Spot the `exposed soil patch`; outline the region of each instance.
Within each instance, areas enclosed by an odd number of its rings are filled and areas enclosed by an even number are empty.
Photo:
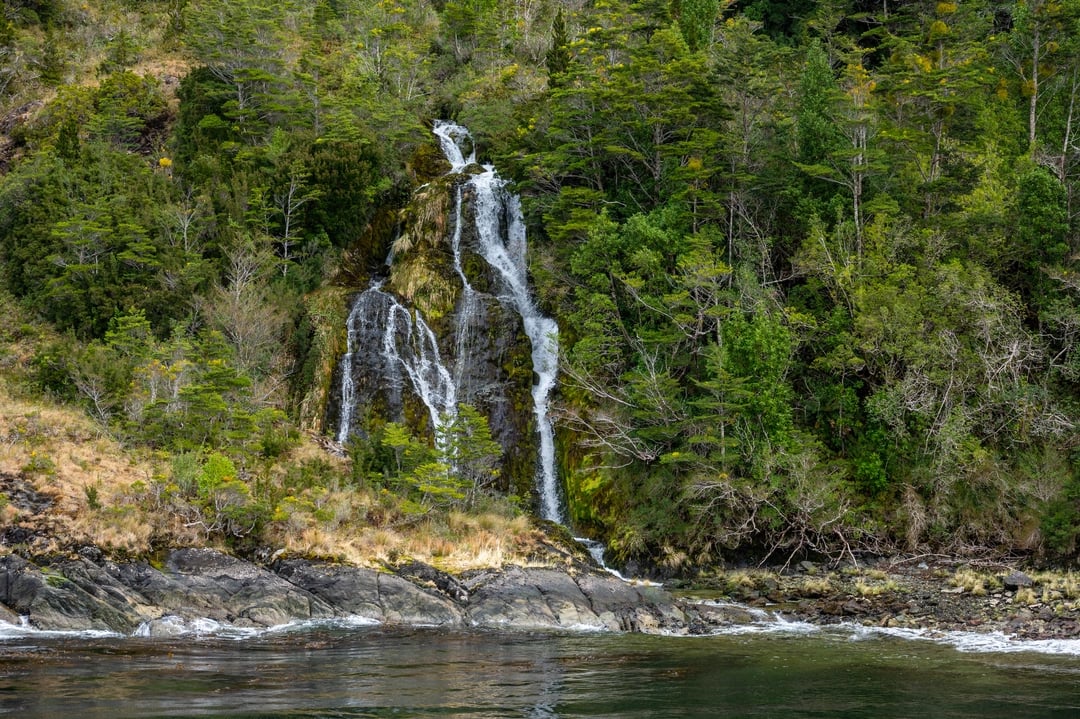
[[[57,517],[50,511],[55,503],[54,497],[47,493],[38,490],[29,479],[20,473],[0,472],[0,535],[0,546],[30,546],[40,539],[53,535]]]
[[[53,499],[45,493],[38,491],[26,477],[20,474],[0,472],[0,492],[11,506],[20,511],[33,515],[37,515],[50,508],[53,503]]]

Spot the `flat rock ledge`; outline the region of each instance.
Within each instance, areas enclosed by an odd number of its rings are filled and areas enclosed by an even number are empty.
[[[397,573],[302,559],[283,559],[263,566],[210,549],[181,549],[170,552],[159,567],[145,562],[113,562],[90,550],[81,556],[36,564],[14,553],[0,558],[0,620],[26,624],[40,630],[74,631],[97,630],[124,634],[171,635],[194,623],[208,619],[230,628],[266,628],[301,621],[347,619],[392,625],[501,630],[556,630],[696,634],[746,620],[741,615],[699,610],[658,587],[629,584],[605,573],[545,568],[510,567],[455,577],[418,563],[400,568]]]

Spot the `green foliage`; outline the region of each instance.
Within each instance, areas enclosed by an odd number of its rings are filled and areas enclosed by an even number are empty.
[[[764,31],[781,42],[785,42],[795,38],[800,32],[804,23],[814,12],[814,3],[810,0],[751,0],[736,4],[744,8],[747,16],[761,23]]]
[[[413,513],[479,505],[495,490],[499,451],[482,416],[465,406],[430,439],[371,411],[363,434],[350,440],[351,478],[315,461],[293,464],[279,477],[253,470],[286,459],[300,436],[284,408],[302,405],[309,424],[332,348],[329,313],[302,309],[315,289],[362,286],[380,272],[414,187],[446,172],[428,130],[432,117],[454,117],[473,128],[480,148],[522,192],[539,303],[560,322],[559,444],[573,516],[610,538],[616,551],[678,569],[735,555],[767,557],[949,542],[1007,546],[1039,524],[1048,555],[1074,553],[1079,519],[1069,458],[1080,405],[1080,292],[1075,199],[1078,195],[1076,3],[1033,1],[989,12],[977,3],[890,3],[888,9],[796,0],[499,3],[494,0],[104,3],[85,12],[59,0],[10,0],[0,18],[0,99],[6,140],[0,150],[0,277],[20,319],[4,329],[4,367],[28,361],[34,387],[80,405],[112,436],[169,453],[172,473],[154,500],[208,535],[251,538],[273,507],[288,525],[333,524],[327,485],[346,481],[399,495]],[[131,68],[170,67],[178,50],[194,65],[176,87]],[[61,333],[46,343],[39,321]]]
[[[681,33],[689,48],[693,51],[701,49],[709,44],[712,40],[714,23],[718,20],[719,0],[672,0],[672,16],[676,19]]]
[[[55,474],[56,470],[56,465],[54,460],[46,454],[36,450],[30,452],[28,461],[21,467],[21,471],[26,474],[32,476],[51,476]]]
[[[102,509],[102,504],[99,495],[100,491],[98,485],[84,485],[84,492],[87,502],[87,506],[92,510],[96,511]]]
[[[1047,268],[1058,267],[1063,264],[1070,250],[1067,235],[1069,231],[1068,209],[1065,187],[1044,168],[1031,168],[1018,177],[1018,189],[1015,212],[1016,222],[1010,243],[1013,250],[1015,275],[1010,278],[1030,302],[1037,307],[1053,299],[1055,295],[1053,282],[1046,275]]]
[[[555,86],[569,69],[572,57],[569,47],[569,39],[563,10],[559,6],[552,24],[551,35],[551,47],[546,54],[545,59],[550,85]]]
[[[170,476],[173,483],[187,496],[196,496],[199,479],[203,474],[202,460],[198,452],[179,452],[171,456]]]
[[[99,74],[106,75],[110,73],[126,70],[137,62],[139,54],[139,47],[126,28],[121,28],[108,42],[106,56],[98,68]]]
[[[196,482],[197,493],[202,497],[206,497],[226,484],[237,479],[237,471],[235,465],[227,456],[214,452],[207,456]]]
[[[143,149],[150,141],[149,137],[154,127],[161,124],[167,111],[166,101],[159,82],[153,78],[140,76],[126,72],[115,72],[104,79],[95,93],[94,102],[95,115],[91,117],[88,125],[92,137],[120,149]]]
[[[474,503],[479,494],[491,492],[499,473],[498,466],[502,453],[500,445],[492,439],[487,418],[471,405],[462,404],[449,422],[441,426],[436,433],[436,445],[443,462],[454,477],[450,483],[455,495],[462,490],[458,488],[463,486],[465,493],[457,499],[468,498],[470,504]]]

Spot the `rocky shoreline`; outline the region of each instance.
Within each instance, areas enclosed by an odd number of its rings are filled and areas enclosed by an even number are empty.
[[[831,570],[805,561],[791,571],[730,571],[675,590],[627,581],[577,562],[563,568],[510,566],[453,576],[416,561],[383,571],[302,558],[277,558],[258,564],[208,548],[170,550],[160,562],[111,560],[89,546],[74,556],[34,562],[15,553],[0,557],[0,621],[47,631],[107,631],[123,635],[174,636],[207,621],[224,628],[263,629],[297,622],[341,619],[394,626],[527,631],[603,631],[685,635],[711,634],[733,625],[761,621],[762,614],[826,626],[844,622],[876,627],[949,631],[998,632],[1020,639],[1080,639],[1080,584],[1067,574],[976,571],[938,564],[898,562]]]
[[[702,611],[658,587],[629,584],[608,574],[589,570],[514,566],[453,577],[427,565],[411,563],[391,572],[304,559],[278,559],[263,566],[210,549],[180,549],[169,552],[158,567],[144,561],[114,562],[89,547],[77,557],[37,564],[15,554],[0,557],[0,620],[41,630],[74,631],[94,630],[155,636],[175,634],[191,623],[206,620],[234,628],[267,628],[300,621],[341,619],[362,620],[390,625],[523,630],[583,630],[658,633],[703,633],[719,623],[735,621],[712,609]]]
[[[756,571],[728,573],[704,582],[712,591],[745,605],[780,613],[785,617],[818,625],[854,623],[865,626],[936,631],[996,632],[1021,640],[1080,639],[1080,577],[1068,572],[1023,572],[1007,565],[973,566],[959,559],[939,558],[930,562],[893,557],[833,570],[805,561],[785,571]]]

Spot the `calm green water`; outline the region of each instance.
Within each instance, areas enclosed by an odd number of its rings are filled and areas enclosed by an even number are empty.
[[[796,635],[777,633],[691,638],[598,635],[473,634],[376,629],[309,629],[240,640],[197,638],[164,641],[132,638],[65,639],[30,636],[0,640],[0,713],[20,717],[294,717],[875,717],[1080,717],[1080,656],[1025,653],[966,653],[930,642],[880,636],[856,640],[851,632]]]

